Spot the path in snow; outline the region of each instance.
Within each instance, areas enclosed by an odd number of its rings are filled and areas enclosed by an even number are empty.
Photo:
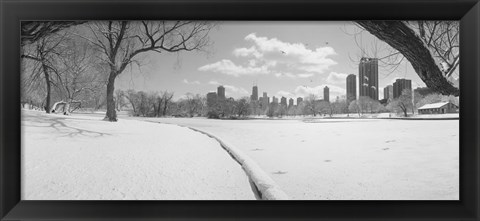
[[[115,123],[103,121],[101,116],[78,116],[48,115],[41,112],[31,111],[22,111],[22,200],[188,200],[206,199],[211,200],[223,199],[228,200],[241,199],[254,200],[255,198],[247,176],[238,163],[221,147],[217,141],[190,129],[174,125],[156,124],[133,120],[122,119]]]
[[[213,134],[217,137],[233,145],[254,160],[280,187],[292,199],[372,200],[459,200],[459,120],[417,120],[413,121],[376,119],[346,119],[318,120],[308,123],[297,120],[217,120],[197,118],[192,119],[178,118],[138,118],[136,119],[177,124],[192,127]]]

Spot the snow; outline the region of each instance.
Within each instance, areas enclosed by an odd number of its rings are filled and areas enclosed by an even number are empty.
[[[264,172],[257,164],[257,163],[233,145],[212,134],[194,128],[190,128],[196,131],[198,131],[211,137],[215,139],[236,159],[242,166],[248,175],[252,180],[254,184],[258,190],[260,194],[262,199],[269,200],[288,200],[288,197],[275,182],[271,179],[269,175]]]
[[[439,108],[449,103],[450,102],[440,102],[438,103],[426,104],[419,108],[417,109],[421,110],[424,109]]]
[[[255,162],[279,187],[292,200],[459,200],[459,120],[409,120],[387,119],[325,119],[303,120],[218,120],[199,118],[186,119],[178,118],[136,118],[142,120],[171,123],[187,126],[215,135],[236,148]]]
[[[52,114],[48,115],[42,112],[23,110],[22,118],[22,200],[189,200],[235,200],[252,200],[256,199],[248,177],[241,167],[220,145],[216,140],[187,128],[178,126],[123,119],[115,123],[103,121],[103,114],[73,114],[69,116]]]

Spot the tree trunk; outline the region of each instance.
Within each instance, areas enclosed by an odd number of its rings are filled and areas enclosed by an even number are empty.
[[[166,100],[164,103],[163,109],[162,116],[165,116],[167,111],[167,106],[168,102]]]
[[[115,108],[114,91],[114,87],[116,75],[114,71],[110,71],[112,72],[110,73],[107,85],[107,110],[106,115],[104,119],[112,122],[116,122],[117,121],[117,117]]]
[[[400,52],[411,64],[418,75],[426,85],[429,88],[436,92],[446,95],[450,95],[459,96],[460,90],[452,85],[443,75],[439,65],[437,65],[432,53],[429,48],[415,32],[401,21],[357,21],[358,24],[375,36]]]
[[[42,62],[42,66],[45,79],[46,83],[47,94],[46,95],[45,106],[44,106],[46,113],[50,113],[51,88],[51,84],[49,75],[48,71],[48,67]]]

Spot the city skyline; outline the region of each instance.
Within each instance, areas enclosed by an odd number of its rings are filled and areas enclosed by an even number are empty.
[[[176,54],[169,54],[147,53],[142,66],[129,68],[116,82],[116,89],[126,90],[130,89],[148,91],[173,91],[175,101],[189,93],[205,95],[217,86],[224,85],[227,95],[236,98],[251,96],[251,87],[255,85],[262,85],[258,93],[265,91],[271,96],[304,97],[312,93],[323,96],[323,87],[328,86],[330,90],[330,100],[334,100],[337,96],[346,95],[345,77],[351,74],[357,75],[361,49],[355,44],[355,39],[347,33],[355,31],[356,26],[350,22],[223,22],[211,34],[212,46],[207,54],[200,52]],[[412,79],[412,87],[421,87],[425,86],[411,67],[409,63],[403,64],[392,73],[379,67],[379,100],[383,95],[383,88],[393,83],[398,78],[405,78]],[[363,43],[365,47],[377,40],[367,32],[362,32]]]

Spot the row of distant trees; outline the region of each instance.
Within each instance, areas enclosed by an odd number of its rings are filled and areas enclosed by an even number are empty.
[[[420,106],[428,104],[447,101],[459,106],[459,98],[452,95],[448,96],[435,93],[424,95],[417,92],[413,95],[411,90],[405,89],[399,97],[391,100],[384,104],[379,101],[366,96],[362,96],[355,100],[349,102],[345,99],[337,99],[331,102],[317,99],[317,96],[313,95],[308,96],[305,100],[296,105],[292,105],[288,106],[284,104],[274,103],[270,103],[264,107],[259,101],[251,101],[247,96],[236,101],[232,99],[218,100],[212,105],[207,107],[208,111],[206,116],[212,118],[235,118],[244,117],[252,115],[264,115],[270,117],[297,116],[311,116],[324,115],[332,116],[336,114],[357,114],[361,116],[365,114],[384,113],[396,113],[406,116],[410,113],[414,114]]]
[[[130,116],[151,117],[164,117],[169,116],[186,117],[205,116],[206,112],[206,98],[198,94],[194,95],[195,94],[188,93],[177,101],[173,100],[174,93],[166,91],[156,92],[149,92],[130,90],[116,90],[115,95],[116,111],[129,111]]]
[[[166,91],[154,92],[149,92],[130,90],[116,90],[115,95],[116,111],[128,111],[131,116],[144,117],[200,117],[232,119],[243,118],[251,116],[260,115],[271,117],[296,116],[332,116],[338,114],[358,114],[359,117],[366,114],[385,113],[397,113],[406,116],[410,113],[414,114],[418,108],[426,104],[447,101],[459,105],[459,101],[458,97],[441,95],[437,93],[428,94],[424,96],[417,92],[413,95],[411,90],[405,89],[398,98],[391,100],[385,104],[366,96],[362,96],[355,100],[349,102],[345,99],[338,98],[334,101],[330,102],[318,99],[316,95],[311,95],[305,98],[305,100],[296,105],[286,105],[272,102],[265,106],[260,101],[251,101],[249,97],[243,97],[236,100],[232,98],[215,100],[213,104],[208,104],[206,97],[201,95],[188,93],[177,100],[173,100],[174,93]]]

